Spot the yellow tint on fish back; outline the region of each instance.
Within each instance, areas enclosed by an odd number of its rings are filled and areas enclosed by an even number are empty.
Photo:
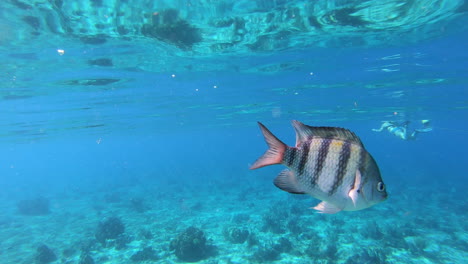
[[[332,140],[331,145],[337,148],[341,148],[344,142],[345,141],[339,140]]]

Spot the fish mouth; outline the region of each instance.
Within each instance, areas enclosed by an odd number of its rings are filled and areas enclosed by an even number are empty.
[[[382,197],[384,198],[382,200],[384,201],[388,199],[388,193],[385,193]]]
[[[388,193],[386,192],[382,194],[382,198],[381,201],[384,201],[388,199]]]

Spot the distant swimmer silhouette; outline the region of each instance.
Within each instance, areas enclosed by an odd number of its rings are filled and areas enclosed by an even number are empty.
[[[371,131],[380,132],[386,129],[388,132],[404,140],[415,140],[418,133],[423,133],[432,131],[432,126],[431,128],[430,120],[421,120],[422,126],[424,127],[419,129],[415,129],[410,133],[408,129],[408,124],[409,126],[410,121],[399,122],[391,121],[382,121],[382,126],[378,129],[371,129],[373,130]]]

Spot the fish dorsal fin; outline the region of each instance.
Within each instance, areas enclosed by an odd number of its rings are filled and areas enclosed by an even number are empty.
[[[313,135],[313,133],[312,128],[296,120],[293,120],[292,123],[296,133],[296,147],[300,147],[299,146],[302,142],[306,141],[312,137]]]
[[[296,147],[300,145],[303,142],[313,137],[317,137],[331,139],[338,139],[348,141],[362,146],[362,143],[358,136],[349,130],[344,128],[334,127],[315,127],[306,125],[296,120],[292,120],[292,124],[296,132]]]

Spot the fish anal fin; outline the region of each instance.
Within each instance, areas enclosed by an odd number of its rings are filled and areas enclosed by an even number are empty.
[[[312,208],[316,210],[320,213],[329,214],[334,214],[340,212],[342,209],[335,206],[335,205],[323,201],[316,206]]]
[[[297,178],[292,171],[286,169],[281,172],[274,180],[274,185],[280,189],[290,193],[297,194],[306,194],[306,192],[301,189],[298,183]]]

